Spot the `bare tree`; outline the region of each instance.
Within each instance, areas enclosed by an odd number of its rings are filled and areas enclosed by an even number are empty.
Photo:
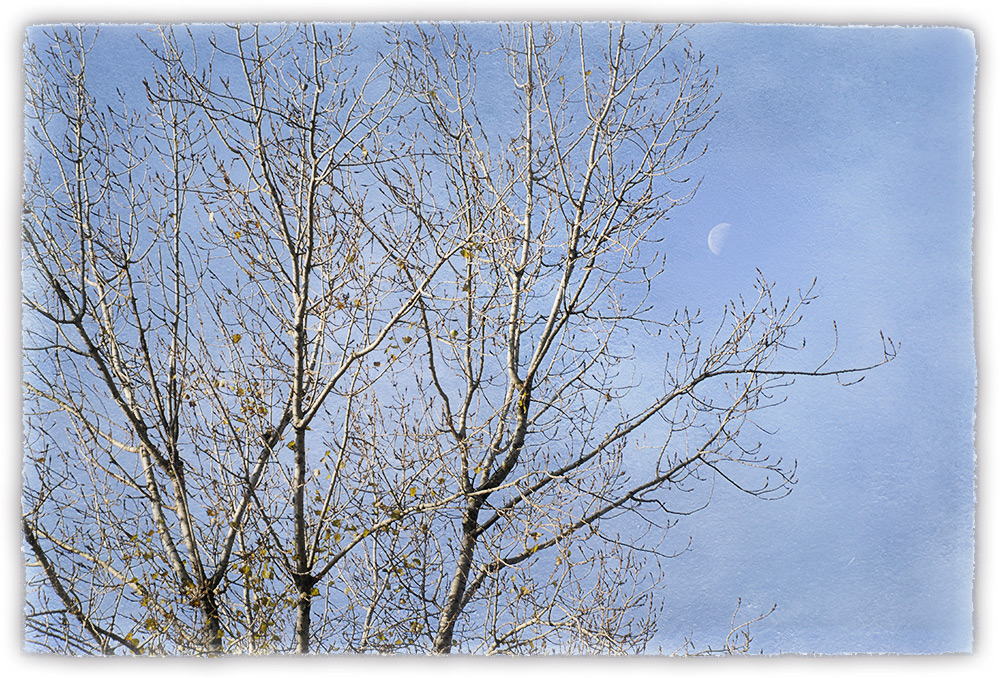
[[[752,297],[733,301],[715,326],[684,310],[666,314],[651,302],[662,261],[657,245],[672,209],[694,196],[687,166],[705,151],[697,139],[715,114],[714,72],[678,29],[655,26],[428,26],[364,27],[365,40],[334,26],[262,26],[160,31],[145,41],[155,69],[143,93],[100,102],[88,78],[87,56],[98,38],[94,29],[55,30],[28,42],[24,243],[27,458],[22,523],[28,555],[27,639],[51,651],[195,653],[286,651],[642,652],[655,632],[664,559],[683,550],[670,531],[679,518],[708,504],[704,489],[718,478],[754,495],[781,495],[794,483],[794,465],[767,457],[751,418],[798,376],[830,376],[848,381],[894,357],[888,340],[881,360],[863,367],[790,369],[777,362],[788,350],[811,289],[784,301],[762,277]],[[661,356],[657,378],[635,370],[637,351]]]

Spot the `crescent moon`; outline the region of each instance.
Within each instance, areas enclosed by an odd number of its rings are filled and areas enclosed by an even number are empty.
[[[731,225],[724,222],[715,226],[710,232],[708,236],[708,246],[714,255],[719,255],[723,248],[728,236]]]

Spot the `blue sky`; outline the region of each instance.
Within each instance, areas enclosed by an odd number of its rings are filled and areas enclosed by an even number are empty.
[[[775,456],[793,456],[799,460],[799,483],[790,497],[771,503],[725,493],[686,525],[694,538],[693,551],[671,563],[671,574],[687,584],[670,590],[664,636],[688,632],[703,618],[724,618],[738,596],[750,610],[763,611],[776,602],[778,611],[756,627],[756,640],[765,652],[942,652],[971,650],[974,487],[973,417],[976,381],[972,316],[972,128],[975,51],[972,33],[956,29],[842,28],[709,24],[696,27],[688,37],[719,68],[720,115],[706,135],[710,151],[698,167],[705,180],[696,201],[676,213],[667,245],[671,264],[661,282],[664,296],[701,299],[706,310],[749,287],[757,267],[786,294],[818,277],[820,298],[809,310],[805,326],[811,343],[832,346],[832,319],[839,329],[839,365],[869,363],[880,356],[880,330],[903,345],[897,360],[848,389],[831,382],[799,382],[789,392],[789,402],[766,417],[778,432],[766,442]],[[718,257],[707,248],[708,231],[721,221],[731,223],[728,241]]]
[[[705,179],[696,201],[676,211],[665,242],[670,263],[659,285],[664,307],[701,306],[710,314],[733,295],[749,291],[757,267],[788,295],[818,276],[821,300],[810,308],[806,332],[820,354],[831,345],[833,319],[840,333],[839,364],[867,363],[881,356],[880,330],[903,344],[899,359],[848,390],[829,382],[800,382],[789,392],[790,402],[767,417],[778,433],[767,441],[774,454],[799,459],[799,485],[788,498],[768,503],[721,491],[710,508],[682,525],[694,538],[691,552],[671,562],[668,578],[684,583],[667,589],[661,641],[668,652],[696,628],[694,640],[716,640],[740,596],[747,611],[764,611],[776,602],[778,611],[755,628],[757,647],[767,652],[942,652],[971,648],[974,360],[972,330],[972,102],[975,55],[971,33],[950,29],[836,29],[708,24],[697,27],[688,37],[719,68],[720,115],[705,136],[711,148],[694,170]],[[722,221],[732,224],[729,241],[718,257],[707,249],[709,229]],[[704,619],[719,619],[718,630],[705,627]]]

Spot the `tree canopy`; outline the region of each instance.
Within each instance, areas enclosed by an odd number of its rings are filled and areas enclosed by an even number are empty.
[[[706,316],[655,297],[652,283],[665,263],[659,243],[675,209],[695,197],[702,134],[716,113],[715,71],[685,37],[685,28],[647,25],[426,25],[389,26],[263,25],[164,27],[142,32],[135,68],[145,74],[142,91],[116,90],[88,60],[104,46],[97,27],[56,27],[30,32],[26,45],[26,134],[23,245],[26,455],[22,523],[27,563],[26,641],[29,648],[72,653],[381,652],[644,652],[655,631],[666,560],[684,549],[673,528],[683,516],[706,506],[715,480],[756,495],[782,495],[794,482],[794,463],[769,457],[752,419],[799,376],[832,377],[846,384],[895,356],[892,342],[870,366],[789,368],[781,360],[805,341],[795,333],[812,288],[785,299],[762,277],[753,292]],[[637,370],[637,354],[657,356],[657,374]],[[746,647],[734,634],[721,649]]]

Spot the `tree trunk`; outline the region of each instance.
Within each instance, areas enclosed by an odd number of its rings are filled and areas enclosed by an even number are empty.
[[[218,604],[213,592],[208,592],[201,601],[204,620],[204,630],[203,645],[205,649],[205,653],[210,656],[215,656],[223,654],[222,631],[220,623]]]
[[[480,505],[477,500],[471,500],[468,506],[463,524],[463,535],[458,554],[456,568],[446,602],[439,619],[439,627],[434,640],[434,653],[447,654],[451,652],[455,624],[462,607],[470,570],[472,565],[477,536],[478,520]]]
[[[301,654],[308,654],[310,651],[310,632],[311,610],[311,593],[308,589],[299,591],[296,609],[297,614],[295,631],[296,645],[296,653]]]

